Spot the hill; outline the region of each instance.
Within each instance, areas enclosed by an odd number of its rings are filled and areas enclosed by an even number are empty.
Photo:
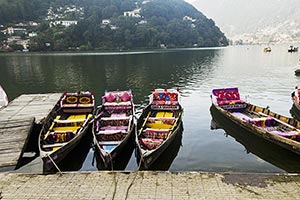
[[[149,48],[199,47],[220,46],[228,45],[227,39],[215,24],[213,20],[207,18],[200,12],[191,5],[182,0],[30,0],[17,0],[13,1],[5,0],[0,0],[0,24],[7,26],[22,22],[26,24],[29,21],[37,21],[39,25],[30,29],[38,34],[30,39],[30,44],[29,48],[32,50],[55,50],[78,49],[88,50],[91,49],[126,49]]]
[[[300,18],[299,14],[300,10],[300,5],[298,0],[254,0],[250,1],[242,0],[228,0],[224,1],[218,0],[185,0],[196,7],[198,9],[202,11],[209,17],[214,19],[216,23],[225,33],[227,37],[233,40],[242,40],[255,43],[266,42],[288,42],[299,41],[300,37]]]

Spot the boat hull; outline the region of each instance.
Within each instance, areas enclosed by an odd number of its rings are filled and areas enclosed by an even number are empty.
[[[219,118],[214,118],[214,119],[219,125],[218,121],[220,118],[223,119],[223,124],[225,123],[229,124],[235,129],[239,129],[240,131],[240,137],[244,137],[245,131],[249,134],[255,135],[256,136],[260,139],[267,141],[285,150],[292,152],[293,154],[300,155],[300,146],[298,142],[289,139],[276,135],[272,134],[268,132],[258,128],[253,125],[235,117],[229,112],[225,110],[213,103],[210,109],[211,113],[215,115],[219,116]],[[284,117],[280,115],[274,113],[267,109],[252,105],[247,105],[253,107],[258,108],[264,113],[269,113],[269,115],[278,119],[285,119],[286,122],[290,121],[291,124],[295,124],[298,129],[299,123],[293,119]]]
[[[56,151],[50,154],[46,154],[48,153],[41,150],[41,152],[40,153],[44,164],[43,165],[43,171],[44,173],[51,172],[57,172],[58,170],[55,165],[57,165],[60,169],[61,162],[68,156],[87,134],[89,134],[91,131],[90,125],[89,125],[85,127],[84,128],[80,133],[79,132],[77,137],[76,137],[68,143]],[[51,158],[51,159],[49,158],[50,156]]]
[[[300,155],[290,151],[253,133],[253,132],[248,129],[242,128],[239,124],[235,123],[229,118],[225,116],[217,109],[213,106],[211,106],[210,110],[213,121],[217,124],[216,129],[222,128],[226,133],[236,139],[236,141],[242,144],[246,149],[248,153],[250,152],[275,166],[280,168],[288,172],[294,173],[295,172],[300,172]]]
[[[181,134],[183,129],[182,122],[182,116],[180,113],[176,127],[173,130],[171,136],[162,143],[157,149],[148,151],[143,150],[139,142],[138,135],[136,135],[135,144],[136,142],[136,150],[135,152],[139,169],[147,170],[152,168],[151,167],[159,158],[165,151],[175,139],[177,135]],[[144,110],[138,121],[137,129],[139,130],[143,127],[144,120],[149,112],[151,111],[151,105],[148,105]],[[180,107],[179,112],[183,113],[183,111],[180,105]]]
[[[135,126],[133,125],[130,132],[129,133],[123,141],[115,148],[110,152],[108,152],[104,150],[98,145],[97,144],[97,140],[94,135],[95,156],[97,163],[97,169],[100,170],[124,170],[126,167],[130,159],[134,149]]]
[[[291,110],[290,108],[290,113],[293,118],[299,121],[300,121],[300,107],[299,103],[297,103],[293,98],[293,104]]]

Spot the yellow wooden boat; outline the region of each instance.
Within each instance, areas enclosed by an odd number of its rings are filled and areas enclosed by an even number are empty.
[[[64,93],[60,100],[47,117],[40,133],[39,140],[39,144],[40,156],[42,157],[44,164],[44,172],[57,171],[59,167],[60,162],[71,152],[84,136],[87,132],[93,115],[94,105],[94,95],[90,92],[79,92],[77,93]]]

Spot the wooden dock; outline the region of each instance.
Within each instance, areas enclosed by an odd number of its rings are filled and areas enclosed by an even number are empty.
[[[54,93],[50,94],[30,94],[22,95],[13,100],[7,107],[0,109],[0,171],[14,170],[18,167],[18,163],[23,154],[28,142],[30,134],[35,124],[41,124],[50,112],[54,106],[59,100],[62,94],[60,93]]]

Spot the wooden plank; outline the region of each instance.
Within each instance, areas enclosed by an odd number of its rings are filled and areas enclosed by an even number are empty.
[[[27,141],[28,136],[32,128],[34,122],[34,118],[32,118],[25,120],[24,119],[17,121],[19,120],[13,120],[11,124],[7,121],[3,122],[2,120],[0,123],[0,167],[3,167],[16,165],[24,150],[24,145]]]
[[[18,161],[23,154],[27,144],[30,133],[34,124],[34,122],[38,124],[42,123],[44,119],[48,116],[52,109],[59,101],[62,95],[61,93],[53,93],[51,94],[28,94],[22,95],[10,102],[8,106],[0,110],[0,168],[5,167],[12,166],[16,166],[18,163]]]
[[[1,121],[0,124],[0,150],[1,148],[0,155],[0,167],[13,166],[17,165],[18,161],[22,154],[24,145],[26,143],[29,133],[30,132],[33,125],[34,119],[35,118],[31,118],[31,119],[14,120],[10,121]]]
[[[36,123],[40,123],[50,112],[54,106],[58,102],[62,95],[61,93],[52,93],[50,94],[30,94],[22,95],[18,97],[11,102],[9,104],[6,108],[0,110],[0,121],[10,120],[15,119],[24,119],[34,117],[36,118]]]

